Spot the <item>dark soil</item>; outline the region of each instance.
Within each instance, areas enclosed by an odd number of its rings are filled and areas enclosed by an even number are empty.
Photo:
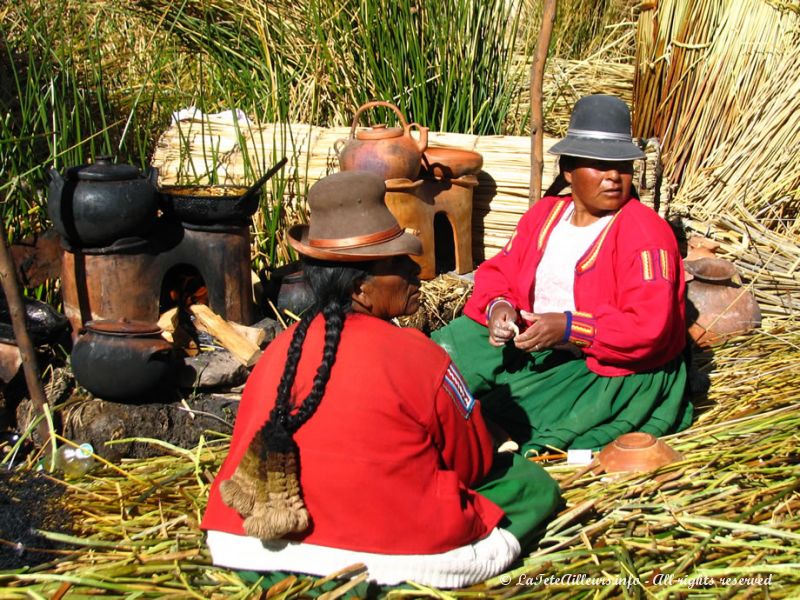
[[[63,552],[54,551],[70,549],[68,545],[50,540],[38,533],[39,530],[71,534],[73,517],[62,503],[63,486],[45,475],[31,470],[10,471],[3,468],[0,472],[0,570],[11,570],[35,566],[63,556]]]

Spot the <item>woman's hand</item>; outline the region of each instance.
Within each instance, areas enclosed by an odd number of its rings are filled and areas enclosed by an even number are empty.
[[[517,348],[526,352],[533,352],[556,346],[563,343],[568,319],[564,313],[543,313],[539,314],[521,311],[520,316],[530,324],[526,330],[515,337],[514,342]]]
[[[519,333],[519,329],[516,324],[517,316],[516,310],[508,304],[502,302],[494,306],[491,311],[488,322],[489,340],[490,344],[497,347],[503,346],[507,342],[512,339]]]

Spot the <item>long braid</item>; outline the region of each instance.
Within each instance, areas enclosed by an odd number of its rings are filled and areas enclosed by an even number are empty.
[[[287,351],[287,358],[277,391],[275,404],[267,421],[254,438],[232,478],[221,483],[220,491],[224,502],[245,517],[243,527],[248,535],[262,539],[276,539],[293,532],[301,532],[308,528],[310,518],[301,497],[299,479],[298,450],[292,434],[313,415],[320,403],[331,375],[347,314],[351,307],[351,298],[356,282],[367,277],[367,265],[362,263],[336,264],[308,260],[304,260],[304,273],[315,297],[314,307],[305,313],[296,328]],[[309,394],[299,405],[295,414],[292,393],[304,344],[310,324],[322,312],[325,322],[325,333],[322,360],[316,372]]]
[[[316,410],[322,398],[332,370],[342,333],[347,308],[335,300],[328,303],[322,311],[325,319],[325,336],[322,360],[317,370],[311,390],[295,415],[291,416],[288,425],[289,430],[294,432],[311,417]]]
[[[291,391],[296,375],[299,362],[302,352],[302,348],[309,326],[319,312],[313,309],[305,312],[295,330],[287,352],[286,363],[278,386],[275,404],[270,414],[269,420],[286,423],[291,411]]]

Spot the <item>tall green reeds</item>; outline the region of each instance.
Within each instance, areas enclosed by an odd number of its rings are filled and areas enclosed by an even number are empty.
[[[162,71],[156,63],[162,54],[157,50],[146,54],[136,31],[131,30],[123,15],[113,11],[113,4],[70,2],[66,0],[40,1],[29,0],[4,7],[0,24],[0,74],[3,84],[0,90],[0,194],[4,199],[2,216],[10,238],[15,239],[45,227],[45,194],[46,170],[50,167],[62,168],[85,163],[92,157],[103,154],[116,156],[119,160],[145,166],[150,144],[159,119],[152,83],[153,75]],[[145,69],[150,75],[131,86],[127,71],[135,68],[144,55],[151,59]]]
[[[208,66],[222,85],[209,99],[236,103],[236,107],[267,120],[293,120],[322,125],[347,124],[360,104],[377,98],[394,102],[412,119],[433,129],[484,134],[501,133],[522,72],[512,64],[512,52],[517,39],[521,2],[449,0],[379,2],[375,0],[306,0],[272,3],[224,0],[197,1],[145,0],[137,5],[162,27],[171,28],[188,47],[206,53],[213,64]]]

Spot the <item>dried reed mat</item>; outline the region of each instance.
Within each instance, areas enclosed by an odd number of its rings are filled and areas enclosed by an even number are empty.
[[[796,597],[800,590],[800,469],[796,435],[800,427],[800,380],[791,373],[800,355],[800,331],[794,322],[782,330],[761,331],[735,340],[715,352],[709,396],[698,401],[703,412],[690,430],[666,439],[686,460],[662,469],[660,473],[677,477],[656,482],[650,475],[629,475],[620,479],[597,476],[558,463],[544,465],[562,484],[567,505],[547,527],[539,546],[516,569],[467,590],[441,592],[419,586],[391,592],[391,597],[475,598],[484,593],[500,598],[547,592],[553,598],[573,599],[579,595],[658,597],[701,589],[710,596],[728,593],[763,598],[768,588],[755,584],[755,576],[772,577],[767,591],[772,598]],[[81,597],[100,593],[112,597],[170,598],[186,597],[257,598],[257,585],[246,584],[235,571],[212,567],[198,524],[206,503],[209,486],[227,450],[228,438],[220,437],[187,451],[153,439],[165,456],[110,465],[85,478],[65,485],[64,501],[75,513],[76,535],[46,534],[77,547],[57,560],[29,570],[0,574],[4,598],[50,597],[60,591]],[[291,575],[278,584],[284,598],[299,598],[324,580]],[[356,567],[336,584],[341,591],[365,575]],[[725,582],[722,577],[737,578],[735,583]]]
[[[289,160],[284,175],[288,181],[281,210],[294,212],[299,218],[305,215],[305,195],[308,186],[326,175],[338,170],[337,148],[349,137],[349,128],[324,128],[301,124],[265,124],[257,126],[247,121],[231,121],[230,112],[220,116],[208,115],[202,118],[181,121],[168,128],[159,139],[152,162],[159,169],[160,185],[205,184],[212,180],[225,184],[241,185],[253,180],[274,161],[274,157],[287,156]],[[503,247],[512,234],[521,215],[527,210],[530,179],[530,138],[526,136],[483,136],[437,132],[430,132],[429,146],[447,146],[476,151],[483,155],[483,167],[473,199],[473,253],[477,261],[491,257]],[[557,174],[556,156],[545,153],[543,181],[545,189]],[[556,142],[557,138],[546,137],[544,143],[545,152]],[[653,193],[645,188],[642,198],[648,202]],[[260,213],[256,218],[256,229],[258,233],[258,220],[265,217]]]
[[[756,120],[745,120],[745,115],[763,107],[757,100],[764,85],[789,84],[796,81],[796,71],[785,78],[778,69],[787,52],[792,52],[796,45],[800,14],[764,0],[662,0],[644,4],[639,19],[634,97],[634,135],[641,137],[659,136],[665,150],[666,172],[674,184],[703,168],[703,162],[716,153],[732,130],[746,125],[747,136],[772,134],[769,130],[781,124],[772,120],[780,111],[777,106],[770,108]],[[762,147],[757,154],[764,162],[769,156]]]

